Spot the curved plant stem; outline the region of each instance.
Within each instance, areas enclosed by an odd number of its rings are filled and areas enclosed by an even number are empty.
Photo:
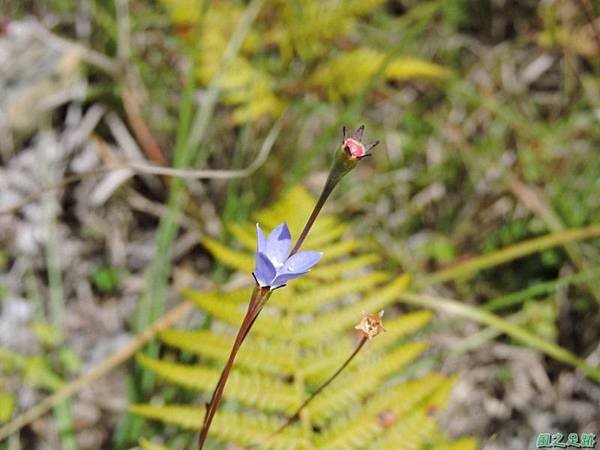
[[[298,239],[289,256],[291,256],[298,252],[301,246],[304,242],[318,215],[322,209],[326,201],[341,178],[338,173],[331,170],[323,189],[315,206]]]
[[[247,312],[239,329],[226,364],[222,371],[218,382],[210,400],[206,406],[206,410],[198,441],[198,449],[201,450],[204,446],[211,425],[222,398],[223,392],[232,369],[237,354],[264,305],[270,297],[272,291],[268,287],[264,288],[256,285],[253,291],[249,304]]]
[[[333,375],[329,378],[299,406],[295,412],[288,418],[286,422],[270,435],[260,444],[255,444],[247,448],[255,448],[260,445],[263,445],[285,430],[288,427],[300,419],[301,412],[328,386],[332,383],[357,355],[364,346],[368,339],[366,336],[363,336],[352,353],[336,371]]]

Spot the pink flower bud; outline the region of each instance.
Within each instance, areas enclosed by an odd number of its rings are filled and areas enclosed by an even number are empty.
[[[356,161],[370,155],[369,151],[380,143],[376,141],[366,146],[362,143],[362,139],[364,131],[364,125],[361,125],[353,134],[352,136],[348,136],[346,128],[343,128],[343,140],[342,149],[347,157]]]
[[[360,142],[352,138],[347,138],[343,143],[344,150],[348,153],[348,156],[359,158],[365,156],[366,152],[365,146]]]

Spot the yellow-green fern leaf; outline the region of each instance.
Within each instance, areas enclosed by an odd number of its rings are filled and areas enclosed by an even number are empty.
[[[309,273],[310,279],[321,281],[328,281],[340,276],[341,275],[363,270],[370,265],[380,261],[380,256],[376,254],[365,254],[344,261],[326,264],[319,264]]]
[[[180,405],[161,405],[139,404],[129,405],[129,411],[134,414],[150,419],[170,424],[172,424],[187,430],[199,430],[204,416],[204,409],[196,407]]]
[[[140,442],[140,446],[142,450],[172,450],[167,447],[162,445],[156,444],[145,439],[141,439]]]
[[[295,338],[300,342],[311,342],[328,339],[344,330],[350,330],[358,321],[364,311],[379,311],[385,308],[394,302],[397,297],[398,293],[403,292],[408,286],[410,280],[408,276],[404,276],[397,279],[358,302],[338,311],[320,315],[313,321],[305,326],[295,334]]]
[[[252,256],[246,253],[234,250],[210,238],[206,237],[202,240],[202,243],[220,263],[232,269],[238,270],[249,274],[253,270],[254,260]]]
[[[320,395],[310,404],[309,409],[311,416],[317,424],[321,424],[329,419],[350,408],[361,404],[363,399],[380,387],[385,379],[399,371],[423,352],[427,344],[423,342],[416,342],[405,345],[386,355],[378,361],[371,361],[367,358],[353,362],[353,367],[348,368],[349,373],[334,382],[328,389]]]
[[[390,278],[389,274],[382,272],[373,272],[351,278],[324,284],[320,284],[313,288],[306,291],[288,296],[278,296],[272,299],[273,304],[279,306],[293,310],[298,313],[315,312],[319,310],[323,307],[331,307],[331,303],[335,302],[352,294],[357,294],[371,289]]]
[[[290,374],[293,370],[293,365],[290,356],[293,347],[286,343],[258,337],[249,337],[247,345],[241,347],[235,363],[240,367],[253,370],[282,374]],[[185,330],[168,330],[161,333],[159,337],[164,343],[215,361],[222,365],[226,362],[234,340],[233,336],[227,336],[206,330],[191,331]]]
[[[223,442],[229,442],[244,446],[260,443],[260,448],[265,449],[280,450],[284,449],[297,450],[302,450],[310,448],[308,444],[297,427],[289,427],[272,440],[265,441],[283,422],[281,418],[275,418],[262,414],[250,413],[252,414],[242,414],[235,412],[222,412],[217,414],[208,435]]]
[[[342,54],[326,65],[322,65],[313,76],[311,80],[313,84],[327,91],[331,98],[338,99],[342,97],[355,95],[362,91],[378,72],[386,57],[385,53],[372,49],[360,48]],[[450,74],[449,70],[439,65],[412,57],[396,57],[389,61],[384,71],[384,77],[389,80],[400,81],[415,78],[439,78],[446,77]]]
[[[387,333],[380,334],[375,341],[370,342],[370,353],[386,352],[391,345],[396,345],[400,339],[418,331],[430,321],[432,316],[431,312],[427,311],[418,311],[406,314],[390,321],[386,321]],[[312,381],[313,376],[325,370],[331,370],[331,365],[338,365],[342,363],[346,356],[352,351],[352,347],[349,341],[344,340],[332,343],[322,348],[318,348],[307,354],[303,372],[305,377]]]
[[[213,295],[204,295],[201,293],[193,291],[184,291],[183,294],[199,306],[204,311],[208,313],[212,316],[226,323],[236,327],[241,324],[246,311],[245,305],[238,305],[219,301],[217,297]],[[292,317],[281,317],[277,311],[268,304],[259,317],[253,329],[254,334],[273,337],[278,336],[291,326],[292,322]]]
[[[420,409],[409,415],[404,417],[386,429],[386,432],[381,434],[381,437],[374,442],[368,448],[374,450],[420,450],[425,449],[427,444],[431,444],[432,440],[431,437],[437,428],[435,419],[429,416],[426,411]]]
[[[266,415],[257,413],[249,414],[242,414],[234,412],[217,412],[212,426],[209,432],[210,437],[218,440],[245,445],[261,442],[281,426],[283,421]],[[204,408],[179,405],[130,405],[129,412],[149,419],[171,424],[189,430],[198,431],[204,417]],[[290,427],[271,441],[259,448],[270,449],[281,449],[285,448],[301,450],[309,448],[297,427]]]
[[[397,343],[399,339],[416,332],[421,329],[430,322],[433,316],[431,312],[423,310],[425,311],[417,311],[401,315],[401,316],[386,321],[386,333],[380,334],[374,344],[374,348],[383,347],[389,347],[389,346]]]
[[[290,412],[297,403],[297,396],[292,386],[271,376],[254,373],[246,374],[234,370],[230,376],[224,398],[239,401],[247,405],[266,411],[273,411]],[[180,385],[187,388],[203,392],[212,392],[221,372],[216,369],[211,369],[201,366],[196,366],[165,362],[160,360],[155,360],[141,354],[137,356],[139,363],[166,380]]]
[[[430,375],[418,380],[412,380],[395,386],[389,387],[372,398],[368,400],[367,404],[351,413],[336,419],[322,436],[319,447],[334,450],[368,448],[367,443],[371,443],[374,439],[385,432],[385,427],[402,420],[406,416],[418,409],[424,408],[425,402],[444,380],[440,375]]]
[[[441,442],[436,444],[433,450],[478,450],[478,441],[473,438],[462,438],[451,442]]]

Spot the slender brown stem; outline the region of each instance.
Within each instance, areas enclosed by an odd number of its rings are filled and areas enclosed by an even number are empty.
[[[237,354],[255,321],[270,295],[270,290],[267,288],[262,288],[257,285],[252,293],[247,312],[239,329],[227,362],[221,373],[219,380],[210,401],[207,405],[206,412],[200,433],[198,443],[198,450],[202,450],[208,435],[208,432],[222,398],[223,392],[233,366]]]
[[[354,351],[328,380],[326,381],[302,403],[292,415],[288,418],[286,422],[264,440],[263,444],[269,441],[282,432],[288,427],[300,419],[300,415],[303,409],[307,407],[309,403],[313,401],[325,388],[331,384],[356,356],[364,346],[368,339],[367,336],[363,336]],[[255,444],[248,447],[248,449],[257,447],[260,444]]]
[[[325,185],[315,206],[298,239],[289,256],[291,256],[297,253],[307,236],[323,206],[340,179],[341,178],[335,171],[330,171],[330,172]]]

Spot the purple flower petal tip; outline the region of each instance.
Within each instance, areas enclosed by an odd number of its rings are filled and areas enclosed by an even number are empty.
[[[267,242],[267,240],[263,232],[258,223],[256,224],[257,242],[257,252],[262,252],[262,253],[266,252]]]
[[[285,263],[285,268],[288,272],[295,273],[305,272],[309,270],[320,260],[322,256],[322,252],[310,251],[303,251],[291,256]]]

